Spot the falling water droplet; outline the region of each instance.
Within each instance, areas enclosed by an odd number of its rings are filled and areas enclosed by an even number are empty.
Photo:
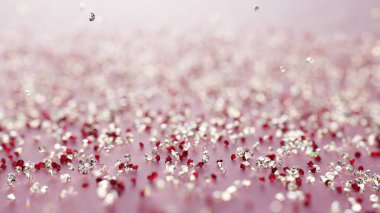
[[[313,62],[313,58],[311,57],[307,57],[306,60],[306,62],[312,64]]]
[[[95,19],[95,14],[94,13],[90,13],[89,19],[90,21],[94,21]]]

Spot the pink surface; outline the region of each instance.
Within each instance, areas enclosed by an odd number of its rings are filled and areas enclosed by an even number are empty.
[[[380,123],[380,49],[376,1],[323,1],[308,4],[303,1],[286,1],[244,2],[216,1],[176,4],[172,1],[166,0],[160,3],[144,1],[120,4],[116,1],[105,5],[98,1],[90,3],[81,11],[77,2],[67,1],[55,4],[39,1],[34,4],[0,1],[0,24],[4,28],[0,35],[0,158],[4,160],[0,164],[0,212],[274,212],[337,212],[337,203],[342,211],[379,212],[380,204],[375,198],[379,195]],[[101,158],[87,175],[79,171],[79,160],[91,155]],[[245,147],[253,157],[246,160],[251,166],[242,166],[243,156],[231,161],[231,154],[237,155],[237,147]],[[124,168],[121,174],[117,160],[125,161],[124,154],[131,154],[130,166],[138,165],[137,169]],[[320,177],[331,175],[332,163],[343,165],[333,180],[327,182]],[[112,203],[101,195],[101,185],[115,183],[107,188],[106,193],[118,195]],[[271,168],[262,168],[256,164],[259,158],[272,157]],[[34,166],[47,159],[57,163],[61,169],[53,169],[47,164],[39,169]],[[158,162],[155,153],[151,163],[144,158],[156,145],[160,158]],[[32,192],[31,187],[36,182],[49,188],[46,192]],[[204,146],[208,150],[209,160],[201,167]],[[290,174],[288,168],[299,167],[304,174]],[[16,181],[7,185],[7,179],[10,173],[16,174]],[[183,157],[177,160],[169,150],[174,148]],[[71,175],[71,181],[64,183],[60,177],[65,174]],[[93,23],[88,20],[89,10],[97,15]],[[169,173],[169,165],[177,165],[173,175]],[[68,149],[78,151],[78,155],[70,156]],[[223,160],[223,170],[218,167],[217,160]],[[62,197],[63,190],[70,190],[74,191]],[[101,165],[107,166],[108,170],[100,173]],[[38,147],[45,147],[45,153],[39,153]],[[188,145],[188,156],[181,150]],[[67,162],[62,155],[69,156],[72,162]],[[260,10],[254,11],[254,4],[260,5]],[[84,129],[84,124],[89,124],[93,129]],[[6,197],[14,193],[15,201]],[[186,11],[193,11],[193,16],[187,16]],[[165,163],[167,156],[171,156],[171,161]],[[27,162],[32,170],[26,172]],[[351,184],[363,180],[365,184]],[[149,180],[156,171],[158,176]],[[114,132],[110,125],[119,128]]]

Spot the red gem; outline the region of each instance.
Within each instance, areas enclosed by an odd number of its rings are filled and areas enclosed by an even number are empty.
[[[378,152],[372,151],[370,154],[371,157],[380,157],[380,151]]]
[[[96,183],[98,183],[102,181],[103,179],[99,177],[96,178]]]
[[[362,203],[363,201],[363,199],[359,197],[355,200],[359,203]]]
[[[261,182],[265,182],[265,177],[259,177],[259,179]]]
[[[311,161],[310,161],[306,164],[310,167],[311,167],[315,164]]]
[[[269,154],[265,156],[269,158],[273,161],[274,160],[275,160],[276,155],[274,154]]]
[[[24,165],[24,161],[22,160],[18,160],[16,164],[16,166],[23,167]]]
[[[315,160],[319,162],[320,160],[321,162],[321,157],[319,155],[315,157]]]
[[[299,169],[299,173],[302,177],[304,174],[304,170],[303,169]]]
[[[235,160],[236,159],[236,155],[234,154],[231,155],[231,160]]]
[[[360,158],[361,157],[361,153],[359,152],[355,152],[355,156],[356,158]]]
[[[199,162],[198,165],[199,168],[201,168],[205,165],[204,164],[203,162]]]
[[[240,165],[240,168],[243,170],[245,170],[245,166],[242,162]]]
[[[363,166],[359,166],[358,169],[358,170],[363,171],[364,169],[364,167]]]
[[[139,143],[140,149],[143,149],[144,148],[144,144],[141,142]]]
[[[158,163],[160,160],[160,155],[156,155],[155,158]]]
[[[354,165],[355,161],[355,159],[351,159],[350,162],[351,165]]]
[[[217,177],[217,175],[213,174],[211,174],[211,177],[213,181],[216,181]]]
[[[192,159],[188,159],[187,164],[188,165],[190,166],[193,162],[193,160]]]
[[[354,188],[354,191],[359,192],[360,190],[360,188],[357,183],[352,183],[351,186],[353,190]]]
[[[200,174],[196,171],[194,171],[193,174],[197,179],[199,175]]]
[[[132,185],[136,185],[136,178],[131,178],[131,181]]]
[[[274,182],[276,179],[276,177],[273,173],[269,175],[269,178],[270,182]]]
[[[135,170],[138,170],[138,165],[134,165],[131,167]]]
[[[111,181],[110,179],[110,183],[113,187],[114,186],[117,184],[117,181],[113,179]]]
[[[336,189],[336,190],[340,195],[343,191],[343,190],[341,186],[337,186]]]
[[[309,170],[313,173],[316,173],[316,168],[314,167]]]
[[[166,163],[167,162],[171,162],[172,160],[173,159],[169,156],[167,156],[165,162]]]
[[[95,145],[93,149],[94,149],[95,153],[96,152],[99,150],[99,146],[97,145]],[[69,154],[68,151],[67,153]]]
[[[86,182],[82,184],[82,188],[88,188],[89,184]]]
[[[154,172],[146,178],[151,181],[152,181],[158,177],[158,173],[156,172]]]
[[[100,159],[100,155],[95,155],[95,158],[98,162]]]
[[[124,163],[120,163],[118,166],[119,170],[125,169],[123,168],[125,167]]]
[[[299,188],[302,184],[302,179],[300,178],[296,178],[295,181],[296,184]]]

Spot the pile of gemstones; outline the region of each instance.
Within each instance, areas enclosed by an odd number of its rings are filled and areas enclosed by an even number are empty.
[[[186,33],[164,31],[155,32],[135,32],[121,36],[114,35],[84,34],[44,43],[18,37],[1,36],[0,61],[0,212],[219,212],[380,212],[380,49],[379,34],[369,33],[360,35],[295,33],[283,31],[243,32],[225,31]]]

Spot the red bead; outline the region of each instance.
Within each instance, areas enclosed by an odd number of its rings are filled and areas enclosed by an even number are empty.
[[[261,182],[265,182],[265,177],[259,177],[259,179]]]
[[[352,183],[351,186],[354,191],[359,192],[360,190],[360,188],[357,183]]]
[[[131,181],[132,185],[136,185],[136,181],[137,183],[136,178],[131,178]]]
[[[217,175],[213,174],[211,174],[211,179],[214,181],[218,180],[217,179]]]
[[[188,159],[187,161],[187,165],[191,166],[190,165],[194,162],[193,161],[192,159]]]
[[[88,188],[89,184],[86,182],[82,184],[82,188]]]
[[[273,173],[269,175],[269,178],[270,182],[274,182],[276,179],[276,177]]]
[[[160,160],[160,155],[156,155],[155,158],[158,163]]]
[[[361,153],[359,152],[355,152],[355,154],[354,154],[356,158],[360,158],[361,157]]]
[[[231,160],[235,160],[236,159],[236,155],[234,154],[231,155]]]
[[[199,162],[198,165],[199,168],[201,168],[205,165],[204,164],[203,162]]]
[[[363,171],[364,169],[364,167],[363,166],[359,166],[358,169],[358,170]]]
[[[299,188],[302,184],[302,179],[300,178],[296,178],[295,181],[296,184]]]
[[[315,164],[311,161],[310,161],[306,164],[310,167],[311,167]]]
[[[131,167],[135,170],[138,170],[138,165],[134,165]]]
[[[320,160],[321,162],[321,157],[319,155],[315,157],[315,160],[319,162]]]
[[[343,190],[341,186],[337,186],[336,189],[336,190],[340,195],[343,191]]]
[[[125,168],[125,167],[124,163],[120,163],[118,166],[118,169],[121,170]]]

